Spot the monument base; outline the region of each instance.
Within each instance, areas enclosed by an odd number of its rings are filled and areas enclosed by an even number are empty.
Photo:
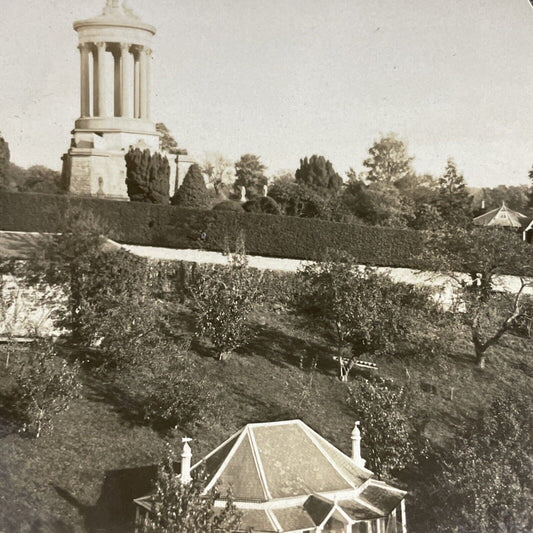
[[[62,178],[71,194],[85,196],[92,196],[111,199],[128,200],[126,181],[126,172],[125,155],[130,147],[144,149],[148,148],[153,153],[159,149],[159,141],[160,135],[156,132],[151,133],[147,132],[139,133],[108,130],[101,133],[83,129],[74,129],[71,146],[67,153],[62,157],[63,163]],[[168,155],[171,171],[170,183],[175,182],[175,171],[174,156]]]

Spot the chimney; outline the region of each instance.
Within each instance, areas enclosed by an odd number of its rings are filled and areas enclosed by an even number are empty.
[[[181,456],[181,483],[188,484],[192,480],[190,472],[191,468],[191,464],[192,452],[188,443],[193,439],[184,437],[182,438],[183,448]]]
[[[366,462],[361,456],[361,436],[359,428],[360,423],[358,420],[355,425],[351,435],[352,445],[352,459],[356,465],[360,467],[364,467]]]

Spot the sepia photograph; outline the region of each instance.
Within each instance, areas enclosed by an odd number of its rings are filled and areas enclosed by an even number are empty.
[[[533,522],[533,0],[0,0],[0,389],[0,533],[531,533]]]

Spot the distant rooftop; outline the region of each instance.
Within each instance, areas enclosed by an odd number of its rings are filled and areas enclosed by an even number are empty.
[[[503,202],[501,207],[494,209],[475,218],[474,219],[474,224],[481,226],[489,226],[510,227],[519,229],[526,227],[530,219],[531,218],[517,211],[511,209]]]

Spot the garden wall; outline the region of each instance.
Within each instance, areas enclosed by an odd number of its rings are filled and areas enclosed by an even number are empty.
[[[0,230],[32,232],[56,232],[61,230],[63,221],[69,207],[92,211],[110,228],[109,237],[122,243],[175,248],[201,249],[217,251],[224,250],[228,242],[233,244],[241,231],[245,234],[247,252],[252,255],[314,260],[322,258],[328,249],[342,250],[354,256],[358,262],[371,265],[417,267],[417,256],[422,248],[422,237],[419,232],[339,223],[315,219],[218,211],[206,211],[169,206],[54,195],[1,192],[0,197]]]

